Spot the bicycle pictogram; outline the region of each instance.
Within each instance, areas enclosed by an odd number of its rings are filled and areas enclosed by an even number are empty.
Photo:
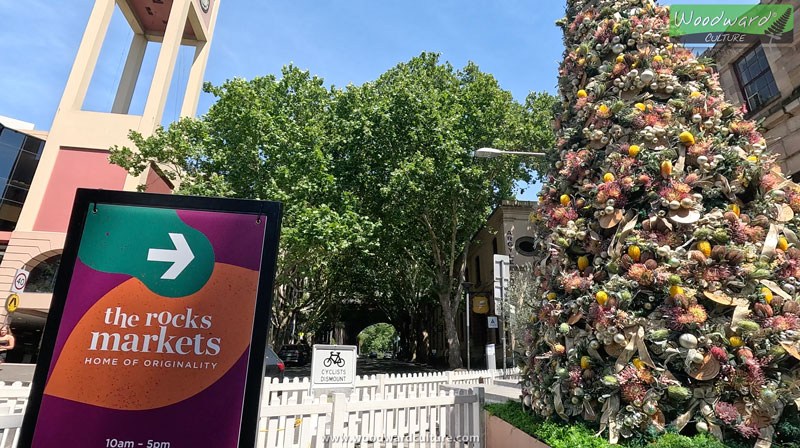
[[[323,365],[326,367],[331,367],[331,365],[335,364],[339,367],[344,367],[346,361],[340,356],[341,352],[331,351],[329,357],[323,360]]]

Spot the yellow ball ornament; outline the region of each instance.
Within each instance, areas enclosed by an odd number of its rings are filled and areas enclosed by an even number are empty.
[[[643,112],[646,110],[646,105],[642,103],[637,103],[633,106]]]
[[[596,293],[595,297],[597,302],[602,306],[604,306],[608,299],[608,294],[604,291],[600,291]]]
[[[686,146],[691,146],[695,144],[695,139],[692,133],[687,131],[683,131],[679,136],[679,138],[680,142]]]
[[[589,265],[589,262],[588,257],[584,256],[580,256],[582,257],[579,257],[577,262],[579,270],[582,271],[586,269]]]
[[[684,291],[682,287],[678,285],[674,285],[670,287],[670,296],[673,297],[684,294]]]
[[[777,247],[782,250],[785,251],[788,249],[788,241],[785,237],[782,236],[778,238],[778,243]]]
[[[765,300],[768,304],[770,304],[773,298],[773,294],[771,290],[765,287],[761,287],[761,291],[764,296]]]
[[[604,182],[613,182],[615,179],[614,175],[611,173],[606,173],[603,178]]]
[[[636,157],[636,156],[640,151],[641,150],[639,146],[637,145],[631,145],[628,150],[630,158],[631,157]]]
[[[577,97],[580,98],[584,98],[588,96],[587,92],[584,90],[582,89],[577,92]]]
[[[584,369],[588,369],[591,365],[591,358],[588,356],[583,356],[580,361],[581,368]]]
[[[732,336],[728,339],[732,347],[736,348],[740,347],[744,345],[744,341],[739,337],[737,336]]]
[[[663,57],[659,55],[655,55],[653,59],[654,62],[661,62],[663,61]]]
[[[638,246],[634,245],[628,248],[628,254],[634,261],[638,262],[640,258],[641,254],[641,250]]]
[[[709,242],[707,241],[700,241],[697,245],[697,249],[703,253],[707,257],[711,255],[711,246]]]
[[[571,200],[571,199],[569,196],[569,195],[564,194],[560,196],[560,204],[561,202],[562,206],[566,206],[570,204]]]

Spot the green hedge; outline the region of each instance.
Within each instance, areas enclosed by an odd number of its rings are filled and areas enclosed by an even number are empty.
[[[486,406],[486,410],[491,414],[509,423],[553,448],[572,448],[576,447],[597,448],[617,448],[621,446],[629,448],[739,448],[752,447],[753,442],[733,441],[721,442],[710,435],[700,434],[689,437],[673,433],[669,433],[648,439],[637,439],[623,440],[620,445],[612,445],[604,438],[595,436],[598,428],[590,428],[581,423],[568,424],[558,420],[544,420],[525,412],[519,403],[511,401],[503,404],[491,404]],[[773,448],[800,448],[800,444],[794,442],[800,435],[800,417],[795,411],[777,426],[777,432]]]

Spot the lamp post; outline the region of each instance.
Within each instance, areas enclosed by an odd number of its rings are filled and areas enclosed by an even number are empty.
[[[473,157],[484,158],[493,158],[498,157],[502,155],[515,155],[538,156],[546,156],[545,153],[538,152],[516,151],[510,151],[484,147],[478,149],[473,152]]]
[[[465,291],[466,303],[466,346],[467,368],[469,371],[471,368],[470,341],[470,316],[471,318],[470,309],[471,306],[470,301],[469,291],[472,284],[466,281],[461,283]]]

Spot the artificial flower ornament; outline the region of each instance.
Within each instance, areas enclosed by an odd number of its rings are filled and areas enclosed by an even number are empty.
[[[559,86],[564,107],[557,121],[557,151],[545,175],[541,204],[536,212],[537,250],[534,287],[518,309],[518,340],[524,342],[521,359],[524,405],[539,416],[594,422],[611,442],[673,430],[706,432],[718,438],[767,448],[787,410],[800,404],[800,188],[783,176],[755,123],[745,120],[742,109],[726,100],[712,64],[669,38],[669,10],[646,0],[567,0],[567,16],[558,22],[564,32],[565,56],[559,68]]]

